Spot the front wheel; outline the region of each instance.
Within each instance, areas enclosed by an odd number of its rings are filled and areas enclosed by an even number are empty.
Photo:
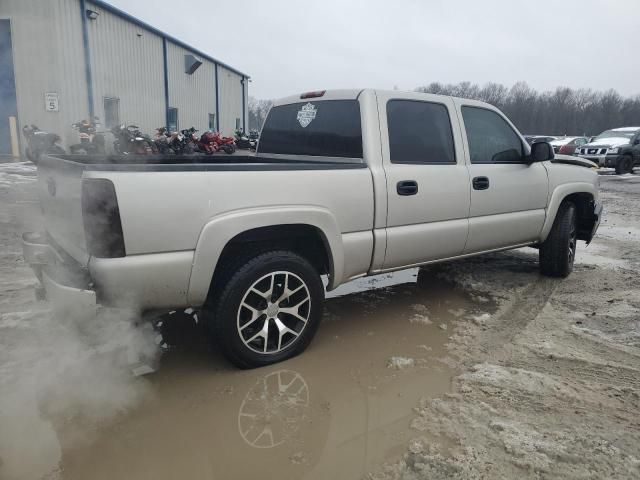
[[[615,169],[617,174],[621,174],[630,173],[633,171],[633,159],[631,155],[625,155],[617,160]]]
[[[570,202],[564,202],[560,206],[551,230],[546,240],[540,245],[539,252],[539,260],[541,273],[547,276],[556,277],[567,277],[573,269],[574,264],[577,241],[576,206]]]
[[[238,267],[231,267],[230,278],[220,282],[221,292],[212,299],[213,309],[208,320],[214,340],[227,358],[240,368],[252,368],[276,363],[299,354],[306,349],[316,332],[321,320],[324,297],[324,288],[319,274],[306,259],[290,251],[270,251],[255,256]]]

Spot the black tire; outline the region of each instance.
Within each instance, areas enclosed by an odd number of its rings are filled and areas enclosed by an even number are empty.
[[[290,251],[269,251],[265,253],[258,253],[227,265],[221,273],[222,279],[217,282],[219,292],[214,288],[207,302],[205,313],[213,340],[228,360],[240,368],[254,368],[276,363],[300,354],[308,346],[315,334],[321,321],[324,297],[324,288],[319,274],[306,259]],[[284,295],[283,284],[295,289],[302,284],[306,287],[282,301],[274,301]],[[269,282],[272,286],[269,303],[267,298],[255,294],[256,289],[267,295]],[[264,302],[260,305],[253,303],[259,315],[243,306],[251,302]],[[296,315],[284,312],[281,308],[297,308]],[[282,333],[282,325],[296,333]],[[269,313],[268,305],[275,306],[276,313]],[[297,305],[303,296],[309,298]],[[266,337],[258,335],[266,330]],[[284,273],[276,272],[286,272],[290,275],[285,278]],[[263,285],[267,286],[267,290],[263,291]],[[306,317],[305,323],[300,317]],[[259,350],[272,350],[264,352]]]
[[[539,260],[541,272],[543,275],[563,278],[568,276],[573,269],[577,240],[576,207],[572,202],[563,202],[558,211],[551,230],[546,240],[540,245],[539,252]]]
[[[632,155],[625,155],[618,159],[615,169],[616,174],[632,173],[633,169],[633,163],[634,163]]]

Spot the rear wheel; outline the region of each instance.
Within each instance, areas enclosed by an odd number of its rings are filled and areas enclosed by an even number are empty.
[[[222,290],[210,300],[208,320],[213,338],[225,356],[233,363],[242,368],[260,367],[281,361],[301,353],[309,344],[316,332],[321,320],[324,296],[324,288],[318,273],[306,259],[290,251],[272,251],[256,255],[238,266],[228,266],[225,280],[218,282]]]
[[[577,240],[576,208],[574,204],[570,202],[564,202],[560,206],[550,233],[545,241],[540,245],[539,252],[539,258],[541,273],[548,276],[557,277],[566,277],[571,273],[574,264]]]
[[[631,173],[633,169],[633,159],[631,155],[625,155],[617,160],[615,169],[617,174]]]

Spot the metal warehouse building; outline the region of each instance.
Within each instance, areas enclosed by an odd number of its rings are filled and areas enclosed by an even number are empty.
[[[23,138],[16,141],[24,124],[34,124],[43,130],[61,135],[65,147],[78,142],[72,123],[97,116],[103,130],[119,123],[135,124],[151,135],[156,127],[168,126],[172,129],[195,127],[200,130],[219,130],[228,135],[237,128],[246,128],[248,76],[224,63],[99,0],[0,0],[0,156],[25,147]],[[111,136],[107,134],[106,139],[109,145]]]

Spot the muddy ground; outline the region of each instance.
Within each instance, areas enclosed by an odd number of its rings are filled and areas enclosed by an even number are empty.
[[[272,367],[248,371],[235,370],[203,341],[194,317],[177,311],[167,322],[175,333],[175,346],[166,350],[157,332],[132,320],[130,311],[103,311],[97,319],[52,319],[46,303],[33,300],[35,279],[20,257],[19,233],[40,228],[33,167],[26,163],[0,164],[0,479],[225,478],[339,479],[538,478],[640,478],[640,175],[617,176],[605,171],[600,180],[607,214],[595,241],[587,249],[581,244],[574,274],[562,281],[539,276],[535,249],[521,249],[423,270],[363,279],[333,292],[327,301],[324,322],[309,350],[299,357]],[[155,360],[156,373],[135,377],[130,371],[142,359]]]

